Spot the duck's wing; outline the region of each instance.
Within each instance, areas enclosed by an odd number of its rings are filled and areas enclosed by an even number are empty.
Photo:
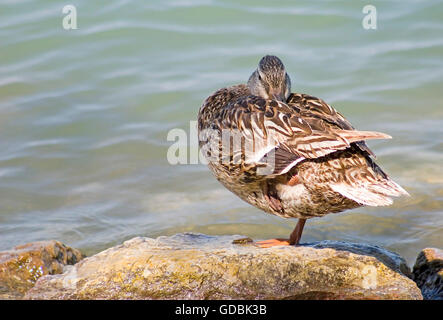
[[[350,155],[341,159],[340,165],[343,171],[344,180],[340,182],[330,183],[330,187],[335,191],[352,200],[363,205],[377,206],[384,205],[390,205],[394,201],[390,198],[394,196],[409,195],[408,192],[390,178],[368,155],[375,156],[363,140],[355,142],[348,151],[355,156]],[[355,130],[350,122],[332,107],[322,100],[318,98],[303,94],[293,93],[288,100],[288,106],[301,116],[315,130],[323,131],[346,130]],[[358,156],[360,150],[367,154],[365,157]],[[347,174],[351,177],[346,178]]]
[[[335,109],[323,100],[319,98],[305,94],[299,93],[291,93],[287,101],[288,106],[292,108],[306,120],[310,123],[310,125],[318,130],[332,130],[336,129],[355,130],[351,123],[341,114]],[[376,158],[375,154],[371,150],[363,140],[355,143],[361,150]]]
[[[382,133],[366,131],[357,131],[348,126],[328,126],[321,123],[323,120],[312,117],[304,118],[295,105],[288,104],[274,100],[266,100],[256,96],[247,96],[230,103],[223,107],[215,117],[213,127],[221,131],[233,141],[240,136],[242,143],[242,148],[229,147],[223,155],[224,158],[229,157],[231,161],[236,159],[250,165],[262,166],[271,164],[273,171],[268,174],[284,174],[291,168],[302,160],[319,158],[336,151],[348,148],[351,143],[371,139],[386,139],[391,137]]]

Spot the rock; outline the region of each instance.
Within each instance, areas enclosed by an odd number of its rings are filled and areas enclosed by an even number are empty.
[[[429,300],[443,300],[443,250],[435,248],[427,248],[422,250],[418,256],[415,264],[413,268],[414,279],[420,289],[421,289],[424,299]]]
[[[30,289],[41,276],[49,274],[55,274],[62,273],[64,265],[74,264],[82,259],[83,255],[77,250],[69,247],[57,241],[47,241],[35,242],[15,247],[12,250],[0,252],[0,299],[18,299],[22,297],[26,291]]]
[[[188,233],[154,239],[137,237],[81,261],[62,274],[41,277],[36,284],[26,295],[26,299],[422,299],[421,292],[414,282],[402,273],[409,271],[403,259],[396,254],[375,246],[328,241],[294,247],[277,247],[262,249],[251,243],[233,244],[233,240],[243,236],[210,236],[199,234]]]

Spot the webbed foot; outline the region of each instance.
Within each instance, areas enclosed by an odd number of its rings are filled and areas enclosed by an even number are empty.
[[[281,246],[290,245],[289,240],[290,239],[271,239],[267,240],[259,241],[255,242],[256,245],[262,248],[267,248],[277,246]]]

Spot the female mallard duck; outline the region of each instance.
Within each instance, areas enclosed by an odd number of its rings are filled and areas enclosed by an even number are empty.
[[[262,247],[299,244],[306,219],[322,216],[365,205],[372,206],[392,205],[392,196],[409,195],[405,190],[388,177],[373,160],[374,155],[363,140],[372,139],[386,139],[391,137],[385,134],[371,131],[358,131],[339,113],[321,99],[304,94],[290,92],[291,82],[280,59],[275,56],[265,56],[260,61],[258,67],[249,78],[248,83],[220,89],[206,99],[200,109],[198,116],[199,139],[203,154],[207,157],[209,167],[217,179],[228,189],[247,202],[269,213],[288,218],[299,218],[298,223],[288,239],[275,239],[257,242]]]

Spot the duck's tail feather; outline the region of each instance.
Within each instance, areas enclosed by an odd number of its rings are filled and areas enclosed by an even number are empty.
[[[330,185],[333,190],[350,199],[362,205],[375,206],[385,206],[390,205],[394,202],[391,197],[409,196],[409,193],[388,177],[388,178],[383,181],[378,181],[373,183],[358,185],[357,186],[344,183],[332,184]]]
[[[380,132],[370,131],[347,130],[336,130],[335,133],[339,135],[342,138],[346,139],[349,143],[355,142],[374,139],[392,139],[392,137],[391,136]]]

